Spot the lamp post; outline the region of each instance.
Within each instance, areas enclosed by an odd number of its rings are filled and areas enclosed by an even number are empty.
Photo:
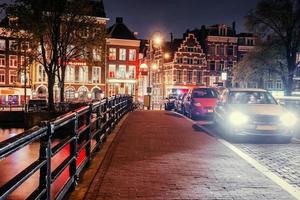
[[[153,56],[152,58],[153,50],[153,45],[160,46],[162,42],[162,36],[161,38],[160,32],[158,32],[154,34],[153,35],[149,40],[149,58],[150,64],[148,66],[148,84],[147,91],[149,99],[149,105],[147,107],[148,110],[150,110],[151,104],[151,95],[152,91],[151,84],[151,68],[154,69],[158,67],[154,62],[153,64]]]

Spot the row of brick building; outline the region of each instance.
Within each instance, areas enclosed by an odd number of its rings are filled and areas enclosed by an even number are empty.
[[[69,62],[66,70],[65,87],[65,97],[67,101],[95,99],[118,94],[128,94],[141,97],[147,94],[147,87],[151,86],[153,95],[156,100],[164,98],[175,89],[181,88],[186,89],[197,86],[233,86],[233,69],[247,52],[251,51],[257,42],[255,35],[248,33],[237,34],[235,30],[235,23],[231,26],[220,24],[186,31],[181,38],[174,39],[172,35],[169,41],[164,41],[158,46],[152,47],[151,39],[147,40],[137,40],[137,35],[126,26],[122,18],[118,17],[113,25],[108,28],[105,40],[105,54],[95,48],[92,53],[93,62],[77,59]],[[25,71],[22,66],[26,56],[22,51],[23,47],[16,48],[15,41],[8,33],[1,29],[0,36],[0,104],[5,105],[9,104],[20,105],[24,103],[24,97],[25,89],[29,98],[47,98],[47,77],[43,66],[36,62]],[[104,10],[103,1],[90,1],[94,8],[92,16],[97,18],[102,26],[107,26],[108,19]],[[55,100],[59,102],[59,86],[57,81],[54,90]],[[142,63],[147,63],[149,67],[145,69],[140,68]],[[256,87],[255,83],[246,83],[245,87],[249,86]],[[155,63],[157,67],[152,70],[151,66]],[[27,79],[26,84],[23,82]]]

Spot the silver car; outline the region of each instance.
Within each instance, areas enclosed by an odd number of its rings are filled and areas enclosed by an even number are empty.
[[[224,90],[215,108],[214,120],[222,129],[227,136],[234,137],[238,135],[273,136],[279,136],[286,141],[290,141],[297,122],[297,116],[280,105],[273,97],[270,93],[262,89],[247,89],[233,88]]]

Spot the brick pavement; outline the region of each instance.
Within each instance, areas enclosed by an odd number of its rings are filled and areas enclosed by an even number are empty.
[[[91,185],[85,199],[181,199],[195,199],[206,200],[220,199],[225,200],[234,199],[241,200],[276,199],[285,200],[293,198],[270,180],[256,170],[230,150],[214,138],[204,133],[193,129],[193,123],[176,114],[159,111],[139,111],[131,113],[125,121],[106,156],[106,157]]]

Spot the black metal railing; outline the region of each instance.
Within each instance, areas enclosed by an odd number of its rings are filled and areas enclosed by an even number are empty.
[[[80,174],[85,167],[89,165],[92,155],[101,149],[101,145],[118,122],[126,113],[132,109],[132,97],[128,96],[118,96],[105,99],[80,108],[55,119],[50,121],[43,122],[40,127],[35,127],[18,135],[0,143],[0,160],[6,159],[10,155],[18,151],[22,148],[35,142],[40,142],[39,158],[11,179],[0,188],[0,199],[4,199],[7,197],[23,183],[27,180],[34,174],[39,171],[39,186],[31,194],[27,199],[62,199],[70,189],[74,189],[77,183]],[[65,148],[69,148],[69,155],[54,168],[51,164],[53,157],[57,155]],[[67,169],[68,175],[62,187],[57,190],[60,191],[53,195],[52,189],[53,185]]]

